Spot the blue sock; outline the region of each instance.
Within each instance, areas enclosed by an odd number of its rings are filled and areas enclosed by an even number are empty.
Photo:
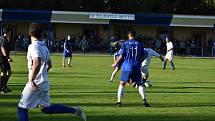
[[[18,121],[29,121],[28,118],[28,109],[23,108],[19,107],[17,108],[18,112]]]
[[[76,111],[77,110],[71,107],[69,107],[59,104],[52,104],[51,106],[41,109],[42,112],[46,114],[56,114],[69,113],[73,113],[73,115]]]

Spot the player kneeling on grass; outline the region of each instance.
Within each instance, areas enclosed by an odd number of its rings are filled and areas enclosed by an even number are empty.
[[[123,61],[122,68],[122,73],[120,79],[121,80],[119,86],[117,96],[118,102],[117,100],[116,106],[121,106],[121,98],[123,94],[125,85],[129,82],[132,83],[137,83],[139,87],[139,92],[144,102],[145,107],[149,107],[149,105],[146,100],[146,96],[143,85],[141,85],[141,70],[140,72],[141,62],[145,59],[146,53],[146,52],[143,47],[143,44],[135,40],[136,32],[132,31],[130,31],[129,30],[128,35],[129,40],[125,42],[121,48],[120,53],[120,55],[116,62],[112,65],[112,67],[116,68],[116,65]]]
[[[32,23],[30,26],[29,30],[29,34],[31,37],[31,43],[29,46],[27,55],[28,63],[29,75],[29,79],[22,93],[20,101],[18,105],[18,120],[21,121],[28,121],[28,109],[30,109],[34,108],[38,106],[40,107],[42,112],[46,114],[53,114],[70,113],[75,115],[81,118],[86,121],[86,117],[81,107],[73,107],[75,108],[65,106],[60,104],[50,104],[49,99],[49,89],[48,72],[52,66],[49,51],[45,45],[40,39],[42,32],[40,24]]]
[[[142,82],[146,87],[150,87],[152,82],[148,80],[147,82],[147,80],[149,76],[149,67],[151,60],[153,56],[158,57],[159,57],[161,61],[164,61],[164,58],[159,54],[157,52],[150,48],[146,48],[143,50],[147,51],[147,56],[143,62],[142,61],[141,70],[142,78],[143,78]],[[136,87],[136,84],[133,86]]]

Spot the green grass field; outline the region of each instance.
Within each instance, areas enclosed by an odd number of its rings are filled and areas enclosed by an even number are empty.
[[[61,55],[52,55],[53,67],[49,74],[49,78],[51,86],[50,93],[52,103],[60,103],[72,106],[82,105],[83,106],[88,116],[88,121],[214,121],[215,119],[215,70],[215,60],[211,59],[177,58],[175,59],[176,71],[170,71],[169,69],[163,70],[161,68],[163,63],[157,59],[153,59],[150,68],[150,80],[153,80],[153,88],[147,88],[148,100],[151,106],[150,108],[145,108],[142,104],[142,102],[137,90],[131,87],[127,86],[125,91],[125,95],[122,101],[123,103],[123,107],[116,107],[113,105],[116,100],[116,94],[118,87],[120,73],[119,72],[113,83],[109,83],[108,81],[112,71],[111,65],[112,61],[112,57],[108,56],[104,56],[86,55],[87,56],[78,55],[74,56],[72,63],[72,68],[65,68],[61,67]],[[16,109],[20,96],[22,90],[27,80],[27,74],[26,55],[13,55],[14,63],[12,63],[13,74],[9,82],[9,86],[13,91],[12,93],[4,94],[0,94],[0,121],[17,121],[17,113]],[[57,115],[46,115],[41,113],[39,109],[36,109],[29,111],[29,115],[30,121],[79,121],[81,120],[69,114]]]

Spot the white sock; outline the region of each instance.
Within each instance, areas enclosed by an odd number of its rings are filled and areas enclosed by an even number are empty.
[[[121,102],[121,98],[124,92],[124,87],[121,85],[119,85],[117,97],[118,98],[118,102]]]
[[[116,68],[113,72],[110,80],[114,80],[113,79],[115,76],[118,70]]]
[[[146,95],[145,91],[144,86],[140,85],[142,86],[139,86],[138,90],[139,88],[139,92],[141,96],[143,98],[141,99],[146,99]]]

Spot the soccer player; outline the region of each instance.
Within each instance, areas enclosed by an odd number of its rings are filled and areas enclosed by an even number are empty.
[[[120,69],[122,65],[122,62],[118,63],[120,64],[117,64],[113,72],[112,73],[111,77],[109,81],[112,82],[113,82],[113,79],[117,73]],[[115,63],[120,55],[119,52],[120,54],[120,50],[119,50],[114,54],[113,58],[114,56],[114,61]]]
[[[59,104],[50,104],[49,99],[49,89],[48,72],[52,66],[52,65],[49,52],[47,48],[43,42],[41,40],[42,31],[41,29],[41,25],[36,23],[32,23],[29,28],[29,33],[31,37],[31,43],[29,46],[27,55],[28,63],[28,71],[29,69],[28,81],[22,93],[20,101],[18,105],[18,120],[21,121],[28,121],[28,110],[32,108],[34,108],[38,106],[40,107],[42,112],[46,114],[53,114],[70,113],[75,115],[86,121],[86,117],[81,107],[69,107]]]
[[[141,70],[140,72],[141,63],[145,58],[146,54],[145,50],[144,52],[143,44],[135,40],[136,32],[134,31],[129,31],[128,34],[128,38],[129,38],[123,45],[120,51],[120,55],[116,62],[112,65],[112,67],[116,68],[116,65],[123,61],[122,68],[122,73],[120,79],[121,80],[119,86],[117,96],[117,102],[115,105],[120,107],[122,105],[121,100],[121,98],[123,94],[125,85],[128,83],[137,83],[139,87],[139,92],[143,100],[145,107],[149,107],[149,105],[146,100],[146,95],[144,90],[144,86],[141,83]]]
[[[120,55],[120,49],[125,41],[124,40],[120,40],[119,42],[118,40],[115,46],[115,49],[118,51],[114,54],[113,59],[114,57],[114,61],[115,63]],[[116,67],[112,73],[111,77],[109,81],[112,82],[113,82],[113,80],[115,76],[120,69],[122,65],[122,62],[120,62],[120,63],[116,65]]]
[[[167,51],[164,61],[163,65],[163,69],[167,68],[166,67],[167,60],[171,61],[170,62],[170,66],[172,70],[175,70],[175,67],[173,62],[173,58],[174,54],[173,53],[173,48],[174,50],[173,43],[168,39],[170,38],[166,37],[166,41]]]
[[[63,65],[64,68],[65,66],[65,64],[66,58],[70,58],[68,59],[68,63],[67,63],[70,68],[71,66],[72,52],[71,37],[72,36],[68,35],[67,38],[64,43],[63,59],[62,63],[63,62],[62,66]]]
[[[10,92],[12,91],[7,87],[7,83],[11,75],[11,69],[10,62],[12,62],[12,59],[10,57],[10,45],[9,40],[10,42],[9,38],[11,34],[11,29],[7,27],[6,26],[3,30],[4,36],[2,37],[0,37],[0,48],[1,46],[0,53],[0,61],[1,71],[0,88],[1,93],[5,93]]]
[[[159,54],[157,52],[150,48],[145,48],[145,51],[147,51],[147,55],[146,59],[142,62],[141,68],[141,72],[143,80],[143,82],[144,84],[147,79],[148,79],[149,75],[149,67],[151,60],[153,56],[158,57],[159,57],[161,61],[164,61],[164,58]]]

